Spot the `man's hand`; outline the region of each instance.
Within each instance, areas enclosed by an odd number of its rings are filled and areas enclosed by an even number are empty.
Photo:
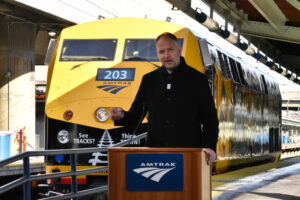
[[[110,119],[114,121],[116,121],[120,120],[124,117],[124,113],[122,109],[118,108],[111,108],[110,111]]]
[[[206,158],[208,166],[209,165],[213,164],[212,163],[216,158],[216,154],[213,150],[209,148],[205,148],[204,151],[206,154]]]

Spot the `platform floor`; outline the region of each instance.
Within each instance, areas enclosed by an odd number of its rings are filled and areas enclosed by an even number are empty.
[[[23,160],[20,160],[18,161],[0,168],[0,177],[5,176],[19,175],[23,175]],[[30,157],[30,173],[41,173],[45,171],[44,164],[44,157],[42,156],[38,156],[40,157]]]
[[[212,178],[212,194],[213,200],[253,200],[251,199],[260,200],[300,200],[300,156],[284,159],[278,162],[264,164],[262,165],[250,167],[218,175],[214,175]],[[22,163],[14,163],[6,167],[0,168],[0,177],[15,174],[23,174],[22,161],[19,161]],[[34,158],[30,159],[32,173],[35,169],[35,172],[42,172],[44,168],[43,156],[36,159]]]
[[[285,159],[275,163],[270,163],[238,170],[231,172],[223,174],[213,176],[212,184],[213,190],[212,194],[213,200],[246,200],[250,199],[261,200],[300,200],[300,157],[291,158]]]

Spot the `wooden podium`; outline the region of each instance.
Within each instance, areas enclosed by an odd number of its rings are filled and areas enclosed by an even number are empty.
[[[200,148],[158,148],[136,147],[113,147],[108,149],[109,155],[109,161],[108,192],[109,200],[211,200],[211,166],[207,165],[204,151]],[[135,184],[140,188],[144,184],[139,184],[136,180],[141,179],[142,181],[153,182],[154,186],[168,178],[167,174],[173,172],[175,173],[175,168],[179,168],[175,162],[164,162],[162,159],[169,156],[182,158],[182,175],[169,175],[169,178],[179,179],[181,183],[178,190],[167,189],[165,190],[160,188],[156,189],[138,189],[136,192],[135,189],[128,189],[129,182]],[[140,161],[139,168],[132,170],[129,166],[132,157],[138,161],[148,157],[151,157],[149,162],[144,161]],[[150,180],[151,176],[158,171],[164,171],[161,179],[154,181]],[[147,166],[149,170],[152,170],[151,175],[142,172]],[[139,177],[136,179],[130,177],[130,172]],[[153,157],[158,157],[161,161],[153,161]],[[170,167],[167,169],[162,167],[164,166]],[[174,183],[172,179],[170,183]],[[168,185],[163,186],[168,188]],[[127,180],[130,178],[134,180]]]

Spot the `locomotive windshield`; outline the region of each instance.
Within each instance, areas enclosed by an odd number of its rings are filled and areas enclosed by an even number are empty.
[[[60,61],[100,61],[98,60],[110,61],[114,60],[117,42],[117,40],[115,39],[85,39],[81,40],[71,39],[68,39],[64,40],[61,54]]]
[[[156,48],[156,44],[155,39],[126,39],[125,44],[125,46],[123,58],[124,61],[159,61],[159,58],[157,57]],[[183,43],[183,39],[178,39],[178,42],[181,47]]]

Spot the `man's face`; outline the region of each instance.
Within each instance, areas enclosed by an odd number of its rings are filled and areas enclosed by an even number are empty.
[[[180,63],[180,56],[181,48],[176,41],[175,41],[170,38],[163,36],[157,41],[156,45],[157,49],[157,54],[160,60],[167,70],[171,70],[178,66]]]

